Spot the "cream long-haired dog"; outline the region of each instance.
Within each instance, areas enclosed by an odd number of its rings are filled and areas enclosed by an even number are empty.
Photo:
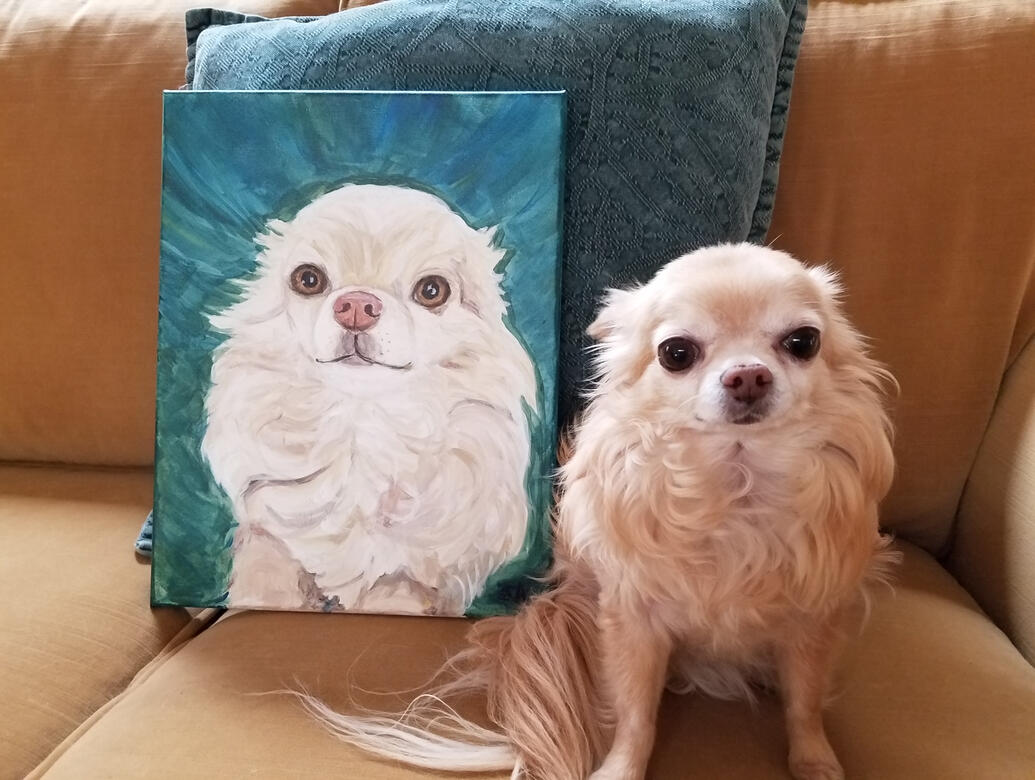
[[[536,380],[530,356],[504,322],[506,308],[496,268],[505,253],[494,245],[494,231],[473,229],[440,199],[418,190],[395,186],[347,185],[316,198],[288,222],[271,222],[254,276],[240,282],[240,301],[210,319],[228,337],[214,357],[202,450],[216,480],[231,499],[236,523],[229,605],[462,615],[491,572],[521,549],[527,525],[526,473],[530,457],[525,405],[536,409]]]
[[[839,285],[825,268],[806,268],[784,253],[746,244],[711,247],[677,259],[642,288],[611,292],[589,333],[597,340],[598,380],[564,466],[557,524],[556,588],[532,601],[518,616],[481,622],[473,630],[471,646],[452,662],[458,678],[419,700],[403,718],[340,716],[310,697],[307,705],[341,738],[381,755],[441,770],[514,769],[515,775],[554,780],[632,780],[644,777],[654,741],[656,710],[664,687],[722,697],[751,696],[756,683],[779,688],[784,701],[791,773],[800,780],[830,780],[844,775],[825,734],[821,712],[839,639],[862,612],[867,582],[880,579],[894,558],[878,529],[877,506],[891,483],[893,467],[889,422],[882,404],[882,386],[891,376],[867,356],[863,341],[838,306]],[[445,710],[440,697],[472,688],[486,689],[495,733]]]

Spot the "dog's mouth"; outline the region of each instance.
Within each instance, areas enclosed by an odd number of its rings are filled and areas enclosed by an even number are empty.
[[[698,415],[694,415],[694,419],[699,423],[709,426],[713,426],[717,425],[721,427],[728,425],[746,426],[762,422],[769,418],[768,410],[757,410],[751,409],[739,415],[727,413],[717,420],[710,420]]]
[[[341,364],[353,366],[380,366],[394,370],[409,370],[412,366],[412,362],[399,365],[380,361],[365,356],[357,348],[355,351],[341,355],[337,357],[329,359],[322,359],[316,358],[316,362],[322,364]]]
[[[412,361],[400,364],[377,359],[369,354],[379,352],[378,342],[367,334],[359,334],[349,333],[344,335],[339,344],[340,354],[335,357],[327,359],[315,358],[316,362],[322,364],[335,364],[360,367],[379,366],[393,370],[403,371],[412,367]]]
[[[769,417],[770,408],[768,404],[754,404],[741,409],[729,409],[727,412],[727,421],[735,425],[752,425],[763,421]]]
[[[765,419],[766,415],[762,413],[750,412],[740,417],[730,421],[737,425],[749,425],[757,423]]]

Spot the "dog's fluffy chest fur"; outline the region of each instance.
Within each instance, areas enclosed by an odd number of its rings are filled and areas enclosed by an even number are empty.
[[[416,520],[412,497],[429,489],[437,474],[430,461],[448,451],[450,440],[448,424],[449,412],[435,395],[420,405],[395,397],[334,403],[332,399],[320,404],[317,392],[300,404],[298,394],[285,394],[273,407],[271,418],[260,426],[256,440],[259,456],[272,473],[297,476],[266,482],[253,480],[251,489],[263,492],[263,502],[287,534],[315,527],[330,515],[349,517],[350,523],[386,529]],[[305,482],[313,486],[308,492],[277,491],[278,483],[296,484]]]
[[[658,611],[691,635],[706,627],[709,641],[722,645],[730,640],[722,635],[728,632],[740,641],[746,627],[769,625],[788,616],[809,599],[811,573],[817,571],[816,551],[824,545],[827,530],[821,518],[808,516],[798,500],[807,454],[766,453],[741,442],[720,442],[710,446],[706,443],[669,455],[669,493],[655,520],[657,538],[666,542],[671,554],[659,560],[630,551],[649,586]],[[681,458],[691,458],[695,466],[679,462]]]
[[[474,588],[503,558],[514,554],[523,540],[525,512],[520,480],[509,479],[500,489],[504,496],[497,504],[485,487],[499,473],[522,475],[528,458],[521,409],[470,399],[443,375],[446,369],[430,372],[393,392],[349,397],[306,364],[299,364],[285,383],[283,364],[270,371],[252,370],[248,382],[220,383],[220,371],[208,403],[221,411],[209,421],[210,448],[218,442],[225,448],[213,462],[213,471],[237,503],[239,523],[256,526],[275,538],[314,580],[321,593],[343,604],[382,609],[363,596],[380,580],[398,578],[428,590],[429,606],[456,611],[469,601]],[[489,552],[481,549],[464,518],[475,517],[498,543]],[[470,573],[468,579],[451,576],[458,566]]]
[[[603,587],[662,623],[670,634],[693,645],[705,645],[724,657],[766,645],[772,632],[841,602],[857,588],[862,575],[857,556],[843,556],[837,551],[879,543],[875,516],[853,495],[838,494],[843,486],[859,482],[850,459],[827,446],[822,424],[806,438],[706,436],[691,433],[665,437],[643,437],[641,430],[623,444],[615,436],[594,456],[583,451],[587,473],[623,463],[616,479],[592,481],[608,490],[592,515],[570,512],[562,522],[575,550],[593,562]],[[580,492],[580,480],[574,480],[570,489]]]
[[[264,458],[279,460],[277,473],[298,473],[308,484],[308,490],[297,490],[298,479],[280,483],[252,482],[249,516],[263,518],[264,527],[278,536],[293,556],[314,576],[323,593],[351,602],[354,592],[369,584],[356,573],[406,571],[407,576],[432,588],[438,587],[439,567],[435,556],[414,554],[414,550],[435,549],[463,533],[449,522],[455,513],[443,475],[453,471],[445,465],[455,444],[449,424],[449,410],[436,400],[432,408],[392,397],[333,406],[318,420],[304,426],[273,424],[263,429],[258,442]]]

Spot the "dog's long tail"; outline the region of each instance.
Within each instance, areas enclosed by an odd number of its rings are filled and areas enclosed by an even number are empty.
[[[447,681],[414,700],[404,713],[397,715],[341,715],[312,697],[302,697],[308,708],[334,735],[369,752],[417,766],[446,771],[511,770],[512,776],[538,780],[584,780],[604,751],[604,738],[612,718],[601,700],[597,669],[596,582],[590,573],[562,566],[555,572],[555,587],[534,598],[517,615],[483,620],[473,626],[468,647],[446,664]],[[489,718],[500,731],[490,730],[461,717],[447,702],[448,698],[478,690],[486,692]]]

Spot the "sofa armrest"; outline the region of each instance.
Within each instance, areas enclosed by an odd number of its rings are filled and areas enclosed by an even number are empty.
[[[985,610],[1010,637],[1029,661],[1035,664],[1035,339],[1031,339],[1006,374],[990,423],[978,452],[959,508],[954,545],[948,560],[949,567]]]

